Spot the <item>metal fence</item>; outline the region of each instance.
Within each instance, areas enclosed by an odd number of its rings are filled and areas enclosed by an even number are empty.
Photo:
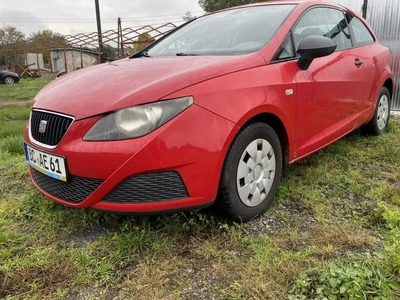
[[[90,53],[98,56],[96,63],[104,62],[104,60],[113,60],[121,58],[134,53],[138,47],[143,48],[164,35],[178,26],[170,22],[156,27],[150,25],[133,28],[128,28],[104,31],[101,33],[103,54],[100,50],[97,32],[75,34],[65,36],[62,44],[57,40],[47,39],[40,45],[35,45],[27,43],[8,45],[4,47],[0,47],[0,69],[8,69],[20,74],[24,70],[33,70],[40,75],[43,71],[56,72],[58,68],[54,68],[52,52],[56,51],[60,53],[58,56],[63,59],[64,73],[75,70],[68,67],[67,60],[71,62],[72,56],[68,54],[74,51],[76,54],[77,66],[84,67],[83,53]],[[104,51],[106,48],[114,54],[112,58],[109,58]],[[25,71],[24,75],[33,77],[32,72]],[[27,59],[33,55],[32,59]]]
[[[366,5],[366,18],[374,30],[381,44],[391,49],[392,54],[392,69],[395,76],[396,86],[392,106],[392,110],[400,110],[400,32],[400,0],[395,0],[332,0],[335,2],[345,6],[351,9],[355,12],[361,14]]]

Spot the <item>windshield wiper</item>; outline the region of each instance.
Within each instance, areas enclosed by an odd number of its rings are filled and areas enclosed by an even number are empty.
[[[175,56],[196,56],[199,54],[192,54],[180,52],[175,54],[177,55]]]

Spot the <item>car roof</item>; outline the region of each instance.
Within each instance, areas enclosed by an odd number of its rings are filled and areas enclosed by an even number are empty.
[[[298,7],[295,9],[305,10],[310,7],[319,5],[324,6],[329,6],[338,8],[358,17],[361,17],[357,13],[346,7],[331,1],[325,0],[278,0],[276,1],[260,2],[232,7],[209,13],[202,16],[202,17],[210,15],[224,11],[234,10],[239,8],[252,7],[262,6],[277,5],[295,5]]]

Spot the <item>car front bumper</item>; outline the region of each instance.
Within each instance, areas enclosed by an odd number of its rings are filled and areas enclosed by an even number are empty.
[[[99,210],[123,213],[154,213],[184,210],[211,204],[216,198],[221,170],[224,158],[236,125],[198,106],[194,105],[177,117],[148,135],[141,138],[121,141],[91,142],[83,141],[82,137],[96,122],[99,117],[76,121],[71,126],[56,149],[43,148],[30,138],[28,125],[25,131],[25,142],[41,150],[51,154],[65,156],[68,170],[68,182],[63,182],[49,177],[31,168],[31,177],[34,184],[43,194],[57,202],[74,208],[91,208]]]

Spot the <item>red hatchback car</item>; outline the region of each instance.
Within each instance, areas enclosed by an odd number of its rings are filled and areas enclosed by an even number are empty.
[[[132,57],[80,70],[57,79],[42,90],[35,98],[25,136],[25,148],[33,182],[43,194],[62,204],[77,208],[92,208],[97,210],[127,213],[159,213],[199,208],[215,203],[225,215],[237,221],[247,221],[266,210],[277,192],[284,164],[294,162],[328,145],[361,126],[364,131],[376,135],[385,132],[389,121],[390,101],[394,87],[390,66],[390,51],[378,43],[376,37],[364,20],[344,7],[323,0],[267,2],[234,8],[198,18],[178,28]]]

